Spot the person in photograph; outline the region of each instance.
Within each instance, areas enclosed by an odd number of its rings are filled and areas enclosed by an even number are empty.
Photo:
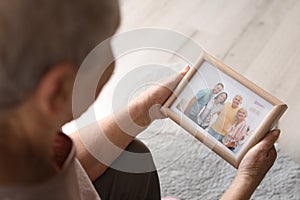
[[[229,95],[225,92],[222,92],[208,102],[203,111],[199,113],[197,121],[200,127],[204,129],[205,129],[209,126],[214,115],[219,115],[221,111],[228,96]]]
[[[242,98],[243,99],[241,95],[235,95],[235,96],[230,104],[230,102],[226,102],[218,117],[214,123],[213,123],[208,132],[219,141],[221,142],[224,137],[226,136],[229,129],[232,124],[234,123],[239,106],[242,102]]]
[[[234,122],[228,131],[227,135],[223,138],[222,143],[232,151],[236,149],[246,137],[249,129],[249,127],[247,124],[246,120],[247,114],[247,110],[243,108],[240,108],[237,113],[236,116],[236,118]]]
[[[187,106],[184,112],[188,117],[196,123],[197,123],[197,117],[200,112],[204,107],[212,98],[212,97],[220,92],[224,89],[224,85],[221,83],[217,83],[213,88],[209,89],[210,88],[199,90],[194,97],[192,97]]]

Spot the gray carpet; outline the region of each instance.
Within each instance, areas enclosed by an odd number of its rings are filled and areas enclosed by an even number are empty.
[[[232,181],[236,170],[230,165],[213,152],[211,151],[174,123],[167,119],[157,121],[138,137],[147,144],[152,151],[159,173],[161,185],[162,195],[174,195],[179,197],[183,200],[215,199],[219,199],[221,195],[226,189]],[[257,189],[251,199],[264,200],[270,199],[275,200],[300,200],[300,168],[298,164],[292,160],[290,156],[281,151],[279,145],[275,145],[278,151],[278,157],[274,166]]]

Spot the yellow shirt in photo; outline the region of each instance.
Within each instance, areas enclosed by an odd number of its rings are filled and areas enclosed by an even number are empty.
[[[215,122],[213,123],[212,128],[215,131],[224,136],[226,136],[229,129],[234,122],[236,117],[237,112],[239,108],[232,108],[231,106],[231,102],[226,102],[223,108]]]

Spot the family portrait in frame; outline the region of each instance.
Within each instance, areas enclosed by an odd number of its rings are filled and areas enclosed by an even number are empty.
[[[173,95],[169,98],[163,106],[162,111],[170,118],[186,130],[205,145],[232,165],[237,168],[241,160],[248,150],[262,139],[268,131],[274,127],[279,119],[287,108],[287,105],[282,102],[271,94],[267,92],[229,67],[219,60],[204,52],[195,66],[192,66],[190,70],[183,79],[175,90]]]

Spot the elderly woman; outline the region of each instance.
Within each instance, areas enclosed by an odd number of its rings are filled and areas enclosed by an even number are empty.
[[[233,151],[234,150],[238,147],[245,138],[247,134],[249,126],[247,124],[245,119],[247,116],[247,110],[243,108],[240,108],[237,113],[235,122],[232,125],[229,130],[227,135],[223,138],[222,143],[226,146],[231,150]]]
[[[215,97],[211,100],[210,100],[203,111],[198,114],[197,119],[199,126],[205,129],[209,126],[214,115],[219,115],[221,111],[228,96],[229,95],[225,92],[221,92]]]

